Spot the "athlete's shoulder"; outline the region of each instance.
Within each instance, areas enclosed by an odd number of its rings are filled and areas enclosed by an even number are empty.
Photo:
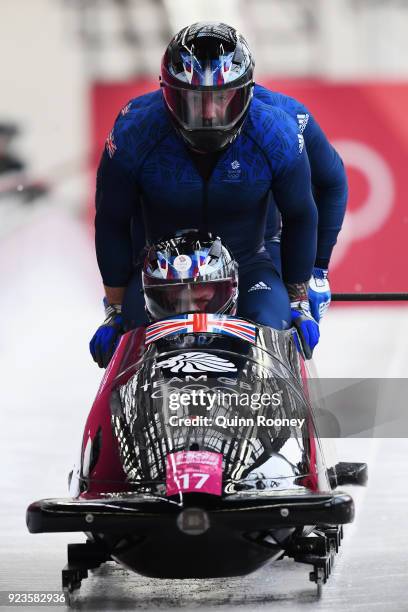
[[[302,153],[304,146],[303,137],[295,120],[284,110],[276,106],[271,106],[256,98],[254,98],[251,103],[248,119],[245,125],[244,132],[251,140],[255,142],[269,160],[274,174],[278,173],[294,165]]]
[[[116,159],[132,169],[140,163],[148,152],[154,149],[156,145],[171,131],[171,125],[163,103],[161,90],[157,90],[131,100],[122,108],[106,141],[106,150],[109,156]]]
[[[154,131],[159,131],[162,125],[169,125],[167,113],[163,101],[161,90],[155,91],[130,100],[121,110],[115,122],[114,129],[119,133],[123,132],[127,135],[132,134],[137,134],[143,138],[146,134],[146,130],[150,135],[150,130],[154,128]]]
[[[162,92],[160,88],[156,90],[143,94],[132,99],[122,108],[118,116],[119,119],[121,115],[122,116],[128,116],[138,110],[151,107],[160,106],[162,103]]]
[[[310,116],[310,112],[304,104],[292,97],[282,93],[270,90],[263,86],[256,84],[254,88],[254,98],[260,100],[266,105],[281,108],[295,120],[296,120],[302,134],[307,126]]]

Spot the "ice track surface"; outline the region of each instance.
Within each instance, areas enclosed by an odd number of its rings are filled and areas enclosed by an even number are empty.
[[[91,334],[102,319],[101,288],[88,229],[68,212],[59,211],[46,205],[26,224],[22,223],[2,236],[0,244],[0,265],[2,281],[2,308],[0,341],[1,405],[2,424],[0,437],[2,500],[0,506],[1,545],[0,590],[49,591],[60,589],[60,572],[66,561],[66,543],[85,540],[81,534],[59,534],[29,535],[25,525],[25,509],[36,498],[67,496],[67,475],[79,447],[82,428],[102,374],[89,356],[87,345]],[[408,527],[406,522],[408,439],[350,439],[337,442],[337,456],[343,460],[367,461],[369,465],[369,485],[367,489],[350,488],[357,510],[355,522],[345,528],[345,537],[332,574],[320,600],[315,599],[315,585],[308,581],[309,566],[294,563],[288,559],[267,566],[246,578],[175,581],[148,579],[128,572],[110,563],[101,568],[84,581],[75,605],[84,610],[169,609],[227,609],[313,611],[408,611]],[[408,377],[408,308],[332,308],[322,324],[322,339],[315,356],[319,375],[330,377]]]

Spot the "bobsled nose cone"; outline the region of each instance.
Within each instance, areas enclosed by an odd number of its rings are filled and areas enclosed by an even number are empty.
[[[209,529],[210,525],[210,521],[207,512],[199,508],[187,508],[180,513],[177,518],[177,525],[180,530],[187,535],[201,535]]]

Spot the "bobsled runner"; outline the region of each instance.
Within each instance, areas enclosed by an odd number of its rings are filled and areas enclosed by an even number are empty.
[[[91,570],[110,560],[145,576],[163,578],[201,578],[246,575],[268,562],[288,556],[311,567],[310,580],[317,584],[318,593],[327,580],[343,534],[343,525],[353,520],[353,499],[336,488],[342,483],[365,481],[365,464],[339,464],[338,469],[326,466],[313,409],[309,401],[304,363],[295,345],[292,330],[278,331],[236,317],[205,314],[183,314],[123,334],[105,374],[86,424],[79,460],[70,476],[70,497],[32,502],[27,511],[27,523],[30,533],[61,532],[85,532],[87,542],[68,545],[68,564],[62,572],[63,589],[69,597]]]

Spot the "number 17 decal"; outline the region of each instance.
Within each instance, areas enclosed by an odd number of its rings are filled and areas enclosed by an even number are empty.
[[[197,489],[201,489],[206,481],[210,478],[210,474],[206,474],[194,472],[195,473],[189,474],[190,473],[183,474],[179,477],[182,481],[183,485],[182,486],[183,489],[190,489],[190,478],[200,478],[194,485],[192,484],[193,488]]]
[[[180,451],[167,456],[166,471],[166,495],[171,496],[179,493],[196,492],[211,494],[220,496],[222,492],[222,454],[208,451]]]

